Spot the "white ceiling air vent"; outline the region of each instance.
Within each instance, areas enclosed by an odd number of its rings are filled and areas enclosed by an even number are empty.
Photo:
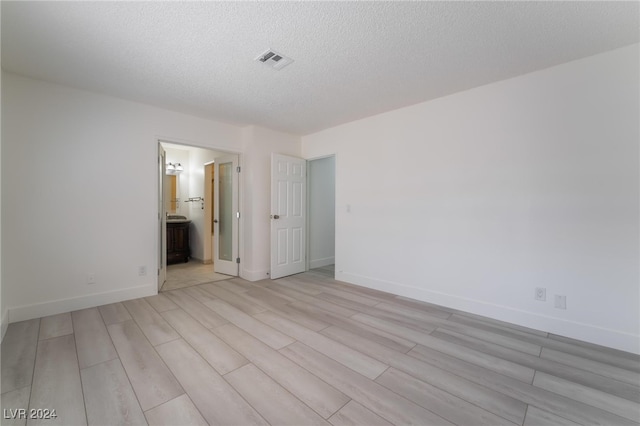
[[[270,49],[269,49],[257,57],[255,61],[261,62],[277,70],[279,70],[292,63],[293,59],[284,56]]]

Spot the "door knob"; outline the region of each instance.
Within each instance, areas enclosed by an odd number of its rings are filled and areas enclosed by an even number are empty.
[[[276,214],[277,215],[271,215],[271,218],[274,219],[279,219],[280,217],[280,216]]]

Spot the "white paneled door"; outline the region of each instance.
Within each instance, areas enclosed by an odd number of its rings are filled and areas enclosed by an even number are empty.
[[[272,154],[271,185],[271,278],[274,279],[306,271],[306,260],[306,161],[302,159],[278,154]]]
[[[220,273],[234,276],[238,276],[239,266],[238,230],[239,224],[238,191],[239,178],[238,155],[229,155],[215,158],[214,187],[214,271]]]

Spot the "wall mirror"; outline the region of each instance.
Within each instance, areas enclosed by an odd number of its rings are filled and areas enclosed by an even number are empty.
[[[179,202],[179,175],[165,175],[165,198],[166,202],[165,205],[166,211],[169,215],[178,213],[180,205]]]

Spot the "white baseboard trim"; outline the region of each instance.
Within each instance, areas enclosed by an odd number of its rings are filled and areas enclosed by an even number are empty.
[[[253,271],[244,269],[241,269],[240,273],[240,277],[248,281],[259,281],[265,279],[270,279],[270,271],[269,269]]]
[[[609,347],[636,354],[640,354],[640,336],[617,330],[608,329],[591,324],[583,323],[522,310],[450,294],[432,291],[403,284],[381,280],[361,275],[337,271],[335,279],[349,283],[382,291],[454,309],[479,315],[546,332]]]
[[[8,327],[9,321],[9,310],[5,309],[3,313],[2,311],[1,323],[0,328],[1,326],[1,333],[0,342],[2,341],[6,333]]]
[[[147,285],[107,292],[45,302],[35,304],[9,308],[9,320],[11,323],[21,321],[83,309],[94,307],[157,294],[157,286],[154,282],[152,285]]]
[[[211,259],[202,259],[195,257],[191,257],[190,260],[193,261],[204,264],[213,264],[213,260]]]
[[[334,264],[335,262],[335,257],[328,257],[322,259],[310,260],[310,264],[309,265],[310,269],[318,268]]]

